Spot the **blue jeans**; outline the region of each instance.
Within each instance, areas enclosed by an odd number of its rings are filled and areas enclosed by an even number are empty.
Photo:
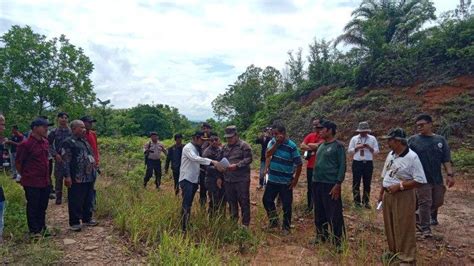
[[[3,234],[4,224],[4,215],[5,205],[6,201],[2,201],[1,203],[0,201],[0,238]]]
[[[259,176],[259,185],[263,187],[265,184],[265,161],[261,161],[260,163]]]

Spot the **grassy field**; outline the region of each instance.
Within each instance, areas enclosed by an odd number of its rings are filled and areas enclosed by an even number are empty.
[[[102,176],[97,182],[98,200],[97,217],[101,220],[112,220],[115,233],[126,243],[129,252],[144,255],[147,263],[167,265],[207,265],[228,264],[233,265],[250,264],[326,263],[333,264],[380,264],[380,256],[386,248],[381,213],[374,210],[361,210],[353,207],[350,190],[350,179],[344,182],[343,199],[347,236],[342,254],[337,254],[331,245],[324,244],[312,246],[307,243],[314,235],[314,227],[311,214],[304,214],[306,183],[300,182],[295,192],[293,222],[295,228],[290,236],[284,237],[278,232],[268,232],[263,228],[268,222],[261,203],[262,192],[251,191],[252,215],[250,230],[243,229],[228,217],[222,216],[209,219],[207,212],[195,199],[189,232],[184,236],[180,230],[180,210],[181,198],[174,196],[172,180],[167,176],[163,175],[163,189],[159,191],[152,188],[143,189],[142,183],[145,169],[143,159],[142,146],[148,139],[136,137],[132,138],[100,138]],[[8,177],[6,173],[0,173],[0,182],[4,188],[8,202],[6,211],[5,230],[6,245],[0,246],[0,264],[60,264],[65,253],[58,242],[51,239],[30,240],[27,235],[24,193],[22,188]],[[446,240],[420,249],[420,263],[453,261],[454,255],[448,252]],[[471,194],[468,190],[450,192],[450,203],[460,206],[472,201]],[[464,149],[454,152],[454,161],[464,169],[472,169],[470,160],[471,152]],[[453,211],[441,218],[452,219],[457,224],[463,217],[454,217],[461,211]],[[432,249],[437,251],[434,258],[427,259]],[[372,199],[378,192],[378,188],[374,185]],[[464,184],[471,185],[469,174]],[[379,174],[376,169],[374,176],[374,184]],[[448,228],[441,227],[440,233],[445,233]],[[166,141],[167,146],[171,146],[172,141]],[[461,235],[466,233],[458,230]]]

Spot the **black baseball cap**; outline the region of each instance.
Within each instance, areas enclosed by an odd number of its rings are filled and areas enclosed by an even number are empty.
[[[81,121],[86,122],[91,122],[89,123],[97,122],[97,120],[92,118],[91,116],[84,116],[80,118]]]
[[[37,118],[31,122],[30,127],[32,130],[34,127],[41,126],[53,126],[54,124],[49,122],[48,120],[40,117],[38,118]]]
[[[401,128],[391,128],[387,135],[381,137],[381,139],[393,139],[404,140],[406,139],[406,135],[405,131]]]
[[[204,136],[204,132],[200,131],[195,131],[195,133],[191,136],[194,137],[203,137]]]
[[[201,127],[204,128],[212,129],[212,127],[209,123],[205,122],[203,122]]]

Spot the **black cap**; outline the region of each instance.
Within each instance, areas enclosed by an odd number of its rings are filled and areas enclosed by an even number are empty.
[[[404,140],[406,139],[406,135],[405,131],[401,128],[392,128],[387,135],[381,137],[381,139],[393,139]]]
[[[237,134],[237,130],[236,126],[232,125],[227,127],[226,127],[224,131],[225,131],[225,135],[224,136],[225,138],[229,138],[235,136]]]
[[[203,128],[207,128],[212,129],[212,127],[209,123],[205,122],[203,122],[201,127]]]
[[[37,118],[31,122],[30,127],[32,130],[34,127],[41,126],[51,126],[55,124],[49,122],[47,119],[41,118]]]
[[[158,136],[157,132],[153,132],[155,131],[149,133],[149,135],[150,137],[154,135]]]
[[[80,118],[81,121],[85,122],[89,122],[91,123],[96,122],[98,121],[94,119],[90,116],[84,116]]]
[[[68,119],[69,117],[68,113],[64,112],[59,112],[57,115],[58,119],[60,117],[67,116]]]
[[[204,136],[204,132],[200,131],[195,131],[195,133],[191,136],[194,137],[203,137]]]

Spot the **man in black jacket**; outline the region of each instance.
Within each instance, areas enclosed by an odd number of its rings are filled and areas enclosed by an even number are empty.
[[[175,144],[171,147],[169,148],[166,160],[165,169],[165,174],[168,174],[168,172],[170,164],[171,164],[172,173],[174,181],[175,194],[178,195],[179,191],[179,180],[181,161],[182,151],[184,146],[182,143],[182,138],[183,138],[182,134],[177,134],[174,136],[175,142]]]

